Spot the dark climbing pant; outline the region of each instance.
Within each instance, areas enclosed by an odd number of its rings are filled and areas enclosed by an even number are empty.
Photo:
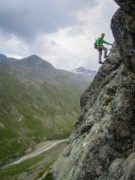
[[[107,56],[107,48],[106,47],[98,46],[97,48],[99,52],[99,63],[103,61],[101,61],[102,59],[102,50],[104,50],[104,58],[108,57]]]

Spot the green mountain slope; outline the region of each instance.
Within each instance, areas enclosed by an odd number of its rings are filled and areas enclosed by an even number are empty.
[[[6,162],[9,158],[18,156],[26,150],[31,150],[35,144],[46,139],[53,139],[64,138],[68,137],[71,132],[79,111],[79,98],[80,96],[90,83],[90,81],[86,80],[66,71],[58,70],[51,65],[36,56],[24,59],[19,62],[15,62],[8,65],[0,64],[0,135],[1,139],[0,146],[0,159],[1,163]]]

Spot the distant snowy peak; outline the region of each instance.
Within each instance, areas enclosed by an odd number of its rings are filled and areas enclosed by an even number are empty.
[[[72,72],[76,74],[80,74],[86,76],[91,76],[96,75],[97,72],[92,70],[86,69],[83,67],[79,67],[77,68],[72,70]]]

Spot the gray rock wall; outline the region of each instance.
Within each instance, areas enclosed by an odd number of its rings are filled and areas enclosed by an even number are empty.
[[[57,180],[135,180],[135,79],[134,81],[135,73],[135,65],[134,42],[135,44],[134,35],[134,21],[131,20],[134,15],[134,11],[130,13],[131,25],[126,18],[128,12],[133,8],[130,3],[135,3],[131,0],[120,0],[116,2],[123,7],[113,16],[112,23],[112,29],[117,45],[114,44],[110,54],[100,69],[97,75],[91,85],[81,97],[81,112],[75,126],[67,147],[56,163],[53,168],[54,178]]]
[[[121,7],[112,18],[111,26],[115,40],[122,58],[123,62],[129,73],[134,79],[135,77],[135,1],[133,0],[119,0],[119,3]]]

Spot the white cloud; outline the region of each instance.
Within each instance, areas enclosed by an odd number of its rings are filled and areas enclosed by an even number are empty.
[[[28,45],[15,36],[16,35],[11,34],[7,36],[7,34],[5,37],[5,33],[4,35],[0,29],[0,39],[1,37],[0,44],[0,49],[1,53],[2,53],[8,56],[14,57],[18,58],[16,57],[22,57],[26,54],[27,56],[29,49]]]
[[[44,42],[49,42],[49,48],[50,52],[45,56],[45,53],[44,56],[45,57],[47,57],[56,67],[58,67],[66,69],[73,69],[77,67],[78,66],[84,66],[88,68],[96,70],[99,68],[98,59],[98,51],[93,48],[93,44],[95,40],[102,32],[106,32],[106,37],[105,39],[110,42],[114,42],[110,28],[110,24],[111,18],[113,14],[116,10],[116,7],[114,3],[110,1],[106,0],[103,2],[97,0],[97,5],[92,8],[86,8],[82,10],[79,10],[76,15],[81,23],[72,27],[64,28],[60,30],[55,33],[45,36],[45,38]],[[109,11],[107,10],[111,7],[113,7]],[[55,55],[52,58],[51,53]],[[50,59],[49,57],[50,54]]]
[[[66,57],[66,55],[62,56],[63,55],[59,55],[55,56],[44,56],[43,58],[48,60],[48,61],[54,65],[54,67],[58,68],[59,69],[72,70],[74,66],[75,67],[78,67],[79,63],[79,59],[76,58],[72,56],[67,55]]]
[[[32,54],[36,54],[48,61],[52,63],[56,68],[65,69],[69,70],[74,69],[79,66],[84,66],[84,67],[96,70],[99,68],[98,59],[98,53],[93,47],[94,40],[103,32],[106,34],[105,39],[110,42],[114,41],[112,35],[110,28],[110,24],[111,18],[115,11],[116,11],[117,7],[113,1],[103,0],[105,1],[95,0],[95,6],[86,6],[82,8],[83,9],[79,8],[72,12],[72,17],[74,14],[75,19],[77,19],[76,23],[69,26],[68,27],[69,21],[66,26],[66,21],[63,27],[60,26],[56,31],[49,33],[44,33],[37,34],[36,38],[31,42],[27,43],[14,34],[8,35],[8,36],[0,32],[0,39],[1,37],[0,46],[1,51],[5,54],[10,54],[15,56],[24,57],[28,56]],[[65,12],[63,9],[63,13],[67,13],[65,8]],[[55,23],[58,23],[55,17]],[[69,2],[68,5],[69,7]],[[67,6],[62,6],[65,7]],[[52,27],[47,27],[50,28]]]

